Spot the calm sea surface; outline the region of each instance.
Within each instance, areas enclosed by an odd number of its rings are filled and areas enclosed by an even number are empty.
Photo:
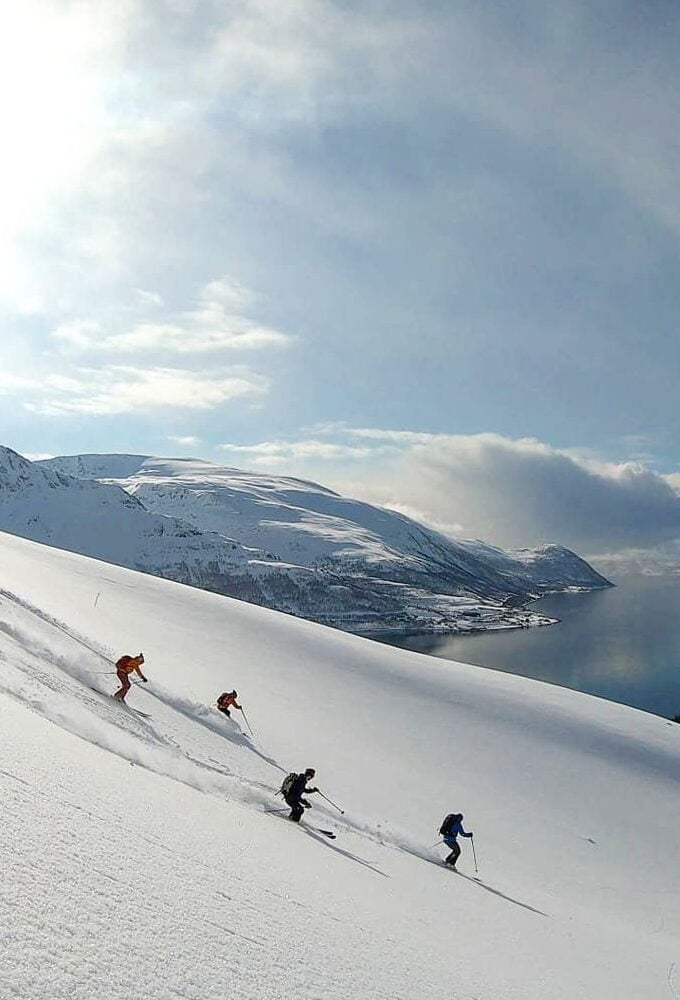
[[[559,624],[545,627],[447,638],[417,637],[396,641],[396,645],[444,658],[463,661],[543,680],[631,705],[667,717],[680,713],[680,577],[630,577],[622,579],[614,589],[586,594],[569,594],[545,598],[535,603],[535,609],[561,620]]]

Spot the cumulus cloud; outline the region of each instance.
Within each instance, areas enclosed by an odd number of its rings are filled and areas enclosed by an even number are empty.
[[[558,449],[535,439],[511,439],[498,434],[456,435],[329,424],[316,426],[317,438],[259,443],[248,447],[226,446],[233,453],[260,467],[280,467],[284,462],[297,474],[318,478],[343,491],[402,511],[452,533],[478,537],[503,546],[518,546],[556,541],[588,554],[655,546],[680,537],[680,476],[664,476],[637,462],[612,463],[599,460],[588,451]]]
[[[397,477],[405,485],[406,495],[440,520],[455,518],[468,534],[476,534],[505,545],[521,545],[530,542],[559,541],[586,552],[656,544],[680,536],[680,496],[667,479],[638,463],[613,464],[582,459],[533,439],[513,440],[492,433],[453,438],[417,445],[397,460]]]

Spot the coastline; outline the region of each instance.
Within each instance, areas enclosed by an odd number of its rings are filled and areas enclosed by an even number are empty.
[[[612,589],[618,586],[608,580],[605,586],[584,587],[575,585],[530,596],[521,603],[496,605],[482,604],[469,606],[451,621],[436,621],[424,619],[406,622],[402,627],[392,622],[372,625],[365,623],[359,628],[351,628],[338,623],[334,626],[366,638],[397,645],[401,642],[421,637],[425,639],[459,637],[537,628],[561,623],[562,619],[532,610],[532,606],[546,598],[569,595],[583,595]],[[487,617],[485,621],[478,620],[483,615]]]

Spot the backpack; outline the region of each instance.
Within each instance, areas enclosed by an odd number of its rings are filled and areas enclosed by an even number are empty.
[[[441,836],[446,836],[454,824],[454,823],[459,821],[460,814],[448,814],[445,818],[440,828],[439,832]]]
[[[279,793],[285,798],[289,794],[293,784],[299,776],[296,772],[290,772],[284,779],[281,786]]]

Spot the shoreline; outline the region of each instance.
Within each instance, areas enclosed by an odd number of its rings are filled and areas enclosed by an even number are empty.
[[[564,589],[552,590],[540,595],[532,597],[520,604],[498,606],[498,611],[503,611],[522,620],[506,620],[502,616],[485,624],[481,623],[477,624],[467,621],[463,627],[455,623],[433,623],[405,624],[403,628],[388,626],[365,627],[358,629],[342,629],[359,636],[382,642],[397,643],[414,638],[448,638],[488,634],[494,632],[507,632],[548,626],[561,623],[563,619],[546,615],[531,610],[531,606],[549,597],[575,595],[575,596],[609,590],[617,585],[608,581],[607,587],[585,587],[571,586]],[[468,613],[478,614],[492,610],[488,606],[480,605],[475,609],[471,608]],[[460,617],[465,618],[465,612]]]

